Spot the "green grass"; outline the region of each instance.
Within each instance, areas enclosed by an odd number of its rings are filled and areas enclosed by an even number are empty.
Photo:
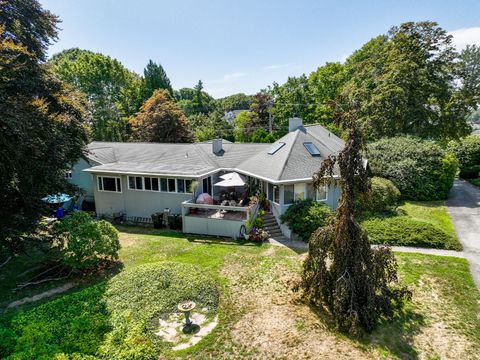
[[[480,178],[475,178],[477,179],[468,179],[469,182],[474,185],[478,187],[480,187]]]
[[[392,216],[374,215],[362,220],[362,225],[369,235],[371,242],[377,244],[382,244],[394,246],[407,246],[433,248],[453,250],[462,250],[462,248],[449,215],[443,201],[416,202],[410,201],[398,207],[397,214]]]
[[[454,227],[443,201],[416,202],[410,201],[399,207],[399,211],[404,211],[410,218],[421,221],[427,222],[437,227],[454,238],[458,240]]]
[[[111,274],[105,279],[94,279],[65,294],[7,312],[0,316],[0,357],[7,355],[1,351],[17,349],[18,359],[41,358],[41,354],[47,354],[46,358],[53,358],[52,354],[103,354],[110,358],[121,358],[127,351],[130,358],[147,359],[162,353],[163,358],[182,359],[271,358],[270,350],[283,346],[285,357],[311,344],[302,342],[303,337],[315,331],[315,336],[307,339],[321,344],[325,337],[337,337],[329,355],[340,352],[345,356],[345,348],[361,351],[365,358],[442,358],[442,352],[435,347],[424,347],[414,339],[427,336],[439,321],[451,331],[437,335],[454,345],[464,338],[480,349],[480,294],[473,283],[467,262],[463,259],[403,253],[396,253],[400,279],[413,290],[413,298],[405,313],[392,323],[386,323],[362,339],[349,339],[323,324],[324,318],[313,315],[307,306],[290,302],[292,293],[282,279],[288,274],[297,275],[302,269],[302,257],[289,249],[272,247],[268,245],[241,244],[216,238],[188,237],[178,233],[128,227],[120,227],[122,247],[119,255],[123,265],[118,274]],[[150,320],[155,318],[160,312],[169,311],[182,294],[174,294],[164,290],[162,276],[168,268],[188,266],[187,274],[193,274],[191,291],[198,291],[192,295],[200,304],[205,295],[207,302],[217,304],[209,284],[215,283],[220,293],[218,307],[219,325],[197,345],[187,350],[172,352],[167,344],[152,343]],[[294,319],[280,323],[279,334],[298,333],[303,335],[294,342],[280,342],[261,350],[253,342],[239,343],[235,329],[244,316],[258,310],[258,301],[275,307],[284,306]],[[10,266],[26,268],[29,261],[19,258],[4,269],[9,274],[16,273]],[[250,335],[253,339],[267,330],[260,321],[259,328]],[[197,282],[197,272],[202,281]],[[30,289],[41,292],[43,288]]]

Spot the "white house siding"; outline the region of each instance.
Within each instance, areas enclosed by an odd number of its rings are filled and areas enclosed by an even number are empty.
[[[94,201],[94,191],[92,179],[92,174],[82,171],[91,167],[91,166],[84,158],[80,158],[78,162],[72,167],[72,177],[68,180],[73,184],[84,190],[85,194],[85,199],[89,201]]]
[[[105,176],[112,177],[112,175],[106,174],[96,174],[94,177],[94,191],[96,211],[99,216],[103,215],[110,216],[115,213],[121,212],[125,214],[129,217],[140,217],[149,218],[154,212],[163,212],[164,208],[169,208],[172,214],[181,214],[181,203],[192,198],[192,194],[158,192],[148,191],[132,190],[128,188],[128,176],[124,175],[120,175],[122,189],[122,193],[102,191],[98,191],[97,176]]]

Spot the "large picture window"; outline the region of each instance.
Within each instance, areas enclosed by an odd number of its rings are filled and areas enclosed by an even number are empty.
[[[284,204],[293,204],[294,200],[295,200],[294,197],[295,192],[294,191],[294,185],[284,185]]]
[[[98,191],[115,192],[121,192],[121,181],[119,177],[98,176]]]

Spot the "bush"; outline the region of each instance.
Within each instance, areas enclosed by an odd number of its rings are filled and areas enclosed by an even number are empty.
[[[317,202],[311,199],[298,201],[291,205],[289,207],[285,213],[281,215],[281,222],[287,224],[290,229],[301,237],[303,241],[308,241],[312,233],[320,227],[324,226],[326,223],[328,218],[332,213],[331,209],[326,204]]]
[[[480,170],[480,136],[476,135],[471,135],[458,142],[449,144],[450,150],[454,153],[457,158],[459,162],[460,172],[460,176],[463,178],[473,178],[477,177]]]
[[[454,156],[448,153],[432,141],[424,140],[408,136],[382,139],[369,145],[369,166],[373,175],[386,178],[392,181],[400,191],[404,199],[419,200],[436,200],[446,198],[453,183],[458,167],[458,162]]]
[[[59,242],[58,246],[62,254],[64,264],[73,268],[87,268],[94,265],[99,261],[103,259],[117,259],[120,246],[117,230],[109,223],[103,220],[93,220],[87,212],[78,211],[68,216],[63,220],[55,224],[54,230],[59,234]]]
[[[459,245],[452,236],[443,231],[434,225],[429,223],[412,219],[406,216],[394,216],[396,217],[378,218],[374,218],[366,220],[361,223],[362,227],[367,233],[372,244],[381,244],[393,246],[407,246],[431,248],[460,250]]]
[[[205,315],[212,316],[216,313],[219,297],[215,282],[210,275],[198,266],[166,262],[137,266],[118,275],[107,281],[58,298],[23,311],[18,311],[12,314],[0,324],[0,357],[11,356],[12,359],[47,359],[74,358],[83,359],[95,356],[106,359],[158,359],[161,353],[168,345],[163,342],[154,334],[159,324],[159,318],[175,311],[178,303],[187,299],[197,302],[197,309],[207,308]]]
[[[373,177],[371,180],[371,192],[367,198],[360,198],[358,202],[358,207],[361,211],[366,212],[377,213],[384,212],[390,209],[396,205],[400,199],[401,194],[397,187],[390,180],[378,177]]]

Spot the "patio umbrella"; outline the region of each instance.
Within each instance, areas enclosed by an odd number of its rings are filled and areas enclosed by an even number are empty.
[[[207,204],[212,205],[213,203],[213,198],[207,193],[203,193],[199,195],[196,201],[197,204]]]
[[[73,198],[67,194],[61,193],[57,193],[59,194],[55,194],[49,195],[41,199],[43,201],[49,204],[58,204],[67,202],[71,200]]]
[[[219,182],[214,184],[214,186],[223,187],[228,187],[243,186],[247,183],[245,183],[245,178],[239,174],[235,172],[234,172],[223,175],[219,177],[223,179],[223,180]]]

